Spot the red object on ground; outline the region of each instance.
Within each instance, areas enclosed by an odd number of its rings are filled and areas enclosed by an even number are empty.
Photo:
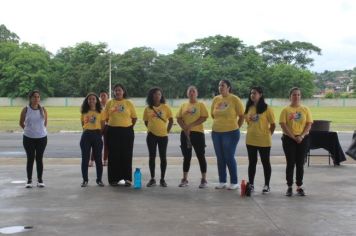
[[[241,191],[241,197],[244,197],[246,194],[246,181],[243,179],[241,182],[241,189],[240,187]]]

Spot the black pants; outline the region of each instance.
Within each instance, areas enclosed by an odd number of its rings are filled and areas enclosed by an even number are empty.
[[[116,127],[108,126],[108,146],[109,150],[108,161],[108,181],[111,185],[111,183],[116,183],[121,180],[127,180],[132,181],[132,161],[133,155],[134,135],[134,131],[132,126],[128,127]]]
[[[149,157],[149,166],[150,170],[151,178],[155,178],[155,162],[157,146],[159,151],[160,161],[161,175],[161,179],[164,179],[167,165],[167,161],[166,154],[168,142],[168,136],[162,137],[157,136],[153,134],[149,131],[146,138],[147,147],[148,145]]]
[[[271,147],[261,147],[249,145],[246,145],[248,153],[249,164],[248,169],[249,182],[250,184],[254,184],[254,180],[256,171],[257,159],[257,153],[259,152],[264,171],[264,173],[265,185],[269,186],[271,175],[270,153],[270,151]]]
[[[87,130],[82,133],[80,144],[82,157],[81,169],[82,171],[82,176],[84,181],[88,181],[88,168],[90,157],[90,152],[92,148],[96,165],[97,181],[101,181],[102,179],[103,168],[102,163],[102,152],[103,146],[102,135],[97,131],[93,131]]]
[[[187,143],[187,138],[184,132],[182,131],[180,135],[180,139],[181,145],[180,147],[184,158],[183,165],[183,172],[188,172],[190,168],[190,164],[192,156],[192,148],[194,148],[197,157],[199,162],[201,173],[206,173],[207,171],[207,163],[205,157],[205,137],[204,133],[198,132],[190,132],[190,139],[192,146],[193,147],[188,148]]]
[[[23,136],[23,145],[26,152],[27,158],[27,167],[26,165],[27,172],[27,176],[28,180],[32,180],[32,176],[34,160],[36,160],[36,164],[37,174],[38,181],[42,181],[43,167],[43,156],[47,143],[47,136],[42,138],[30,138],[26,136]]]
[[[287,165],[286,168],[286,177],[287,185],[292,187],[293,183],[294,168],[296,165],[296,185],[298,186],[302,186],[303,184],[304,166],[305,156],[306,158],[308,148],[310,144],[309,136],[305,136],[303,140],[300,144],[297,143],[292,139],[285,135],[283,135],[282,138],[282,144],[283,148],[286,158]]]

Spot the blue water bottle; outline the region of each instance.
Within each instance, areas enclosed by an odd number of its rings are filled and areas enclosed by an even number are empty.
[[[134,173],[134,188],[137,189],[141,189],[142,186],[141,181],[141,175],[140,168],[136,168],[135,172]]]

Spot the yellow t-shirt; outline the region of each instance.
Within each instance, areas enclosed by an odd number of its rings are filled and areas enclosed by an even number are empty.
[[[155,113],[151,108],[147,107],[145,108],[143,116],[143,120],[148,122],[147,127],[148,131],[152,133],[157,136],[163,137],[168,135],[167,131],[168,119],[173,118],[171,109],[170,109],[168,105],[164,104],[159,105],[161,106],[155,107],[154,105],[153,109],[157,112]],[[158,118],[161,117],[162,119]],[[159,117],[157,115],[158,113]]]
[[[211,113],[213,120],[212,130],[216,132],[225,132],[232,131],[238,129],[237,117],[244,114],[244,107],[239,97],[235,96],[236,95],[229,94],[226,98],[221,95],[215,96],[212,102],[211,109]]]
[[[120,127],[127,127],[132,126],[132,120],[133,118],[137,118],[135,107],[131,101],[126,99],[124,99],[119,101],[115,99],[109,100],[105,107],[105,114],[108,120],[108,124],[109,126]]]
[[[246,144],[259,147],[271,147],[272,141],[270,129],[270,125],[275,123],[275,119],[274,114],[272,109],[268,106],[266,111],[261,114],[256,114],[256,106],[250,106],[248,113],[244,116],[247,123]]]
[[[83,123],[83,129],[86,130],[94,130],[101,129],[101,122],[105,120],[105,116],[103,115],[103,111],[100,113],[96,112],[98,111],[93,111],[89,110],[87,113],[81,114],[81,120]]]
[[[300,135],[303,131],[305,127],[306,123],[312,123],[313,121],[311,113],[308,107],[301,105],[297,107],[294,107],[288,106],[283,109],[280,115],[279,123],[285,123],[290,129],[294,135]]]
[[[180,106],[179,110],[176,115],[176,118],[182,118],[185,124],[189,125],[197,120],[201,117],[208,117],[208,112],[206,107],[204,103],[200,102],[193,103],[187,102],[188,103],[184,103]],[[201,132],[203,133],[204,132],[204,128],[203,123],[200,124],[191,128],[191,131]]]

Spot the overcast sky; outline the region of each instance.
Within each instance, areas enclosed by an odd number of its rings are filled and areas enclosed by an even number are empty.
[[[292,41],[304,41],[309,42],[322,49],[322,56],[316,56],[314,66],[311,70],[320,72],[326,70],[344,70],[356,67],[356,0],[350,0],[244,0],[73,0],[0,0],[0,24],[4,24],[7,28],[18,35],[22,41],[39,44],[55,54],[61,47],[75,46],[76,43],[87,41],[94,43],[105,42],[111,50],[117,53],[122,53],[134,47],[148,46],[163,54],[172,53],[179,43],[186,43],[202,38],[219,34],[237,37],[246,44],[255,46],[263,41],[273,39],[286,39]]]

